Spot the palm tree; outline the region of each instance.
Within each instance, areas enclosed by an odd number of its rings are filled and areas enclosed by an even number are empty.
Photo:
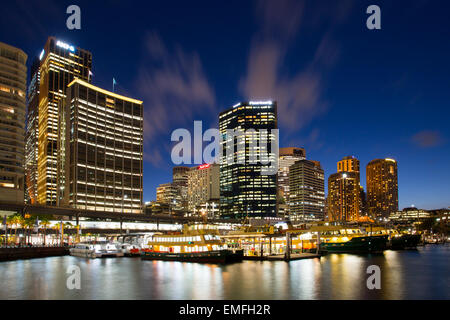
[[[43,244],[45,247],[46,243],[46,231],[49,226],[50,226],[50,222],[48,217],[41,217],[40,225],[44,228],[44,237]]]
[[[10,224],[14,226],[15,231],[14,236],[14,243],[16,243],[17,235],[17,231],[20,225],[20,227],[21,227],[24,221],[23,217],[19,214],[14,214],[14,215],[9,217],[8,219],[10,219]]]
[[[35,221],[33,217],[29,217],[23,220],[23,226],[26,230],[26,242],[28,243],[30,242],[31,234],[31,230],[34,226],[35,225]]]

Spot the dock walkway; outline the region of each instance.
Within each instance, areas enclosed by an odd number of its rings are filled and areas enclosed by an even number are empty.
[[[243,260],[247,260],[266,261],[286,261],[286,258],[284,254],[278,254],[280,255],[259,256],[244,256]],[[294,254],[291,254],[290,257],[289,261],[307,259],[320,258],[322,254],[312,253],[298,253]]]

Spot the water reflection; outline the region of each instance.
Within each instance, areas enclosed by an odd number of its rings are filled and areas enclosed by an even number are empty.
[[[450,246],[429,246],[415,251],[388,251],[380,255],[359,255],[331,254],[320,259],[294,261],[287,263],[282,261],[272,262],[245,261],[241,263],[226,265],[217,265],[154,261],[142,261],[138,258],[102,259],[91,260],[72,257],[60,257],[0,263],[0,299],[277,299],[281,300],[288,299],[450,299],[450,280],[448,270]],[[81,290],[68,290],[66,286],[68,266],[76,264],[81,268]],[[370,265],[378,265],[381,270],[381,290],[369,290],[365,284],[369,275],[365,272]]]

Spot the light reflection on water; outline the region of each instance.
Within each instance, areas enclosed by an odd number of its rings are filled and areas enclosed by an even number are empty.
[[[99,259],[89,260],[69,256],[8,262],[0,263],[0,299],[195,299],[383,299],[450,299],[450,286],[449,269],[450,245],[445,246],[428,246],[415,251],[387,251],[380,255],[365,255],[331,254],[320,259],[303,260],[286,263],[282,261],[272,262],[247,261],[229,265],[222,265],[153,261],[142,261],[138,258]],[[381,290],[368,290],[366,286],[367,275],[366,270],[368,266],[376,264],[381,267]],[[68,290],[66,286],[68,266],[76,264],[81,268],[81,290]]]

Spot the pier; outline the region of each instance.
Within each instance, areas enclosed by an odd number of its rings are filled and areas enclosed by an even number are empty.
[[[41,258],[59,256],[64,256],[69,254],[69,247],[51,246],[48,247],[44,246],[32,247],[6,247],[0,248],[0,261],[9,261],[21,259],[26,259]]]

